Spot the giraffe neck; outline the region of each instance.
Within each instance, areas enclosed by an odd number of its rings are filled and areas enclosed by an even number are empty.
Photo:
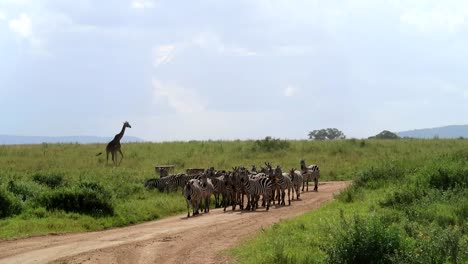
[[[124,134],[126,128],[124,124],[120,133],[116,135],[117,140],[120,141]]]

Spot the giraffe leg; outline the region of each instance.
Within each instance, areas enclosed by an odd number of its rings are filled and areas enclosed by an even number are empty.
[[[112,160],[114,165],[115,165],[115,153],[113,150],[111,153]]]
[[[118,150],[121,155],[121,157],[120,161],[118,165],[120,165],[121,161],[122,161],[124,156],[120,148],[119,150]]]

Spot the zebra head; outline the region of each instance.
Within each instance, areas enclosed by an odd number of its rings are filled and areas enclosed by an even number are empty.
[[[277,166],[274,170],[274,174],[276,178],[278,178],[282,176],[282,170],[280,166],[278,164]]]
[[[301,168],[303,171],[306,167],[305,161],[303,158],[300,162]]]

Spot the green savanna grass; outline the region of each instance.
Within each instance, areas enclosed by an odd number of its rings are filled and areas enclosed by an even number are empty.
[[[121,145],[125,156],[120,166],[106,165],[106,155],[94,156],[99,152],[104,152],[105,144],[55,144],[0,146],[0,191],[9,193],[9,184],[13,183],[17,186],[23,186],[28,195],[9,194],[14,200],[17,210],[10,216],[0,219],[0,239],[11,239],[53,233],[93,231],[139,223],[185,212],[186,205],[180,192],[170,193],[161,193],[156,190],[146,190],[143,185],[145,179],[156,177],[154,166],[158,164],[175,164],[175,172],[184,172],[186,168],[196,167],[205,168],[213,166],[217,169],[230,169],[234,166],[242,165],[249,167],[254,164],[260,167],[266,161],[281,165],[283,169],[298,168],[300,159],[305,159],[308,164],[318,164],[321,169],[321,180],[354,180],[359,172],[383,161],[399,162],[413,166],[423,165],[426,160],[448,153],[455,153],[468,148],[468,140],[364,140],[350,139],[335,141],[286,141],[272,142],[267,140],[257,141],[203,141],[148,143],[130,143]],[[40,202],[43,197],[62,189],[72,189],[84,182],[96,183],[110,192],[113,215],[94,215],[48,209]],[[37,175],[53,176],[59,174],[63,181],[55,188],[37,182]],[[327,215],[321,211],[325,222],[337,220],[336,211]],[[334,202],[324,208],[333,208],[339,206],[354,206],[353,202],[337,206]],[[372,195],[373,190],[363,189],[361,196]],[[349,211],[362,211],[364,207],[356,206]]]
[[[353,185],[335,196],[335,200],[314,211],[308,212],[297,218],[282,221],[270,228],[259,231],[257,235],[226,252],[240,263],[468,263],[468,230],[467,226],[468,214],[468,151],[465,140],[451,140],[370,142],[386,148],[387,158],[364,166],[354,174]]]

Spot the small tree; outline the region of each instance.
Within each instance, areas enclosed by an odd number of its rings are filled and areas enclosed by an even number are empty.
[[[398,135],[392,132],[385,130],[376,135],[371,137],[368,138],[370,139],[398,139],[399,137]]]
[[[339,130],[336,128],[325,128],[327,129],[314,130],[310,132],[309,131],[308,137],[309,135],[309,139],[319,140],[323,140],[330,139],[328,140],[341,139],[345,139],[346,137],[343,132]]]

